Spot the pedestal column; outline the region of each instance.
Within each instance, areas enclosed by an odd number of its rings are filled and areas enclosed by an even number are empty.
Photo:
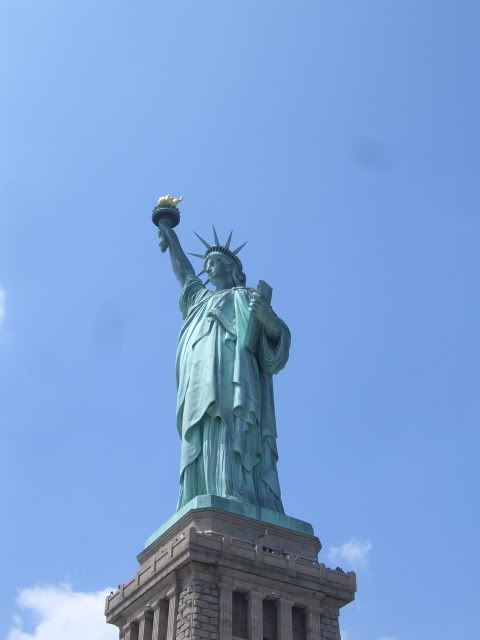
[[[232,640],[232,624],[233,610],[232,606],[233,584],[230,582],[222,581],[219,586],[219,624],[220,640]]]
[[[138,634],[139,626],[137,622],[131,622],[129,623],[123,627],[123,640],[138,640]]]
[[[306,640],[321,640],[322,636],[321,631],[321,614],[320,609],[316,608],[317,607],[308,606],[306,610]]]
[[[178,598],[178,593],[176,589],[168,594],[169,598],[168,613],[167,627],[167,631],[166,640],[175,640],[176,632],[177,620]]]
[[[247,596],[248,600],[248,640],[263,640],[263,594],[257,591],[250,591]]]
[[[292,630],[292,612],[293,602],[284,598],[281,598],[276,601],[277,613],[278,640],[292,640],[293,635]]]
[[[152,640],[153,624],[153,611],[149,610],[143,613],[139,620],[138,635],[138,640]]]

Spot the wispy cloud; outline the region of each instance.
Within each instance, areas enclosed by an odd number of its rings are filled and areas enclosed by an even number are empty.
[[[6,312],[6,292],[4,288],[0,285],[0,325],[1,325],[5,318]]]
[[[37,586],[20,590],[17,599],[17,604],[22,613],[13,616],[12,625],[6,640],[73,640],[118,640],[118,628],[106,624],[103,612],[106,595],[110,589],[94,592],[75,592],[68,584],[58,586]],[[25,626],[24,618],[30,619],[32,613],[36,622],[33,631],[24,631]]]
[[[346,568],[360,568],[366,566],[368,555],[372,547],[371,541],[362,541],[353,537],[350,540],[338,546],[332,546],[328,551],[328,559],[334,563],[342,563],[348,566]]]

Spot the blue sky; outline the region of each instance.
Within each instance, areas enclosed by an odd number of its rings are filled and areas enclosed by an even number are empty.
[[[178,290],[166,256],[160,254],[150,216],[156,197],[167,192],[184,195],[179,233],[187,251],[199,250],[193,230],[208,236],[213,222],[224,238],[233,226],[235,242],[249,241],[242,254],[249,285],[264,279],[274,287],[273,307],[291,328],[293,337],[290,364],[275,380],[280,459],[279,470],[286,512],[311,522],[324,546],[320,559],[358,572],[358,599],[342,611],[341,622],[346,640],[444,640],[477,635],[479,397],[479,245],[480,93],[478,87],[480,4],[463,0],[267,1],[53,1],[4,0],[0,6],[1,71],[0,348],[2,490],[0,637],[12,640],[64,640],[66,623],[69,639],[108,640],[116,631],[103,626],[100,590],[130,579],[145,538],[174,512],[178,487],[179,443],[175,425],[174,358],[179,327]]]

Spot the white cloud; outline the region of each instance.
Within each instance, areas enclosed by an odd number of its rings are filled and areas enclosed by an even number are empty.
[[[5,318],[6,312],[6,292],[4,288],[0,285],[0,326]]]
[[[370,541],[363,541],[352,537],[351,539],[339,546],[332,546],[328,552],[328,557],[331,562],[338,563],[344,563],[351,568],[357,568],[366,566],[368,554],[372,548]]]
[[[118,640],[118,628],[106,624],[104,614],[105,598],[110,589],[94,592],[75,592],[68,584],[58,586],[38,586],[19,590],[17,605],[24,613],[14,615],[12,625],[6,640]],[[25,617],[35,619],[33,631],[25,631]]]

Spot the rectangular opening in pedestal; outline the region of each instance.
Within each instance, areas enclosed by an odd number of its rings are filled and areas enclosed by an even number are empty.
[[[277,611],[274,600],[264,599],[263,602],[263,640],[277,640]]]
[[[306,630],[305,609],[298,607],[292,607],[292,636],[293,640],[306,640]]]
[[[232,634],[234,638],[247,639],[248,635],[248,602],[245,593],[234,591],[232,595]]]
[[[152,638],[155,638],[155,640],[167,640],[168,617],[170,604],[169,600],[160,600],[154,615],[152,630]],[[150,638],[146,635],[146,639]]]

